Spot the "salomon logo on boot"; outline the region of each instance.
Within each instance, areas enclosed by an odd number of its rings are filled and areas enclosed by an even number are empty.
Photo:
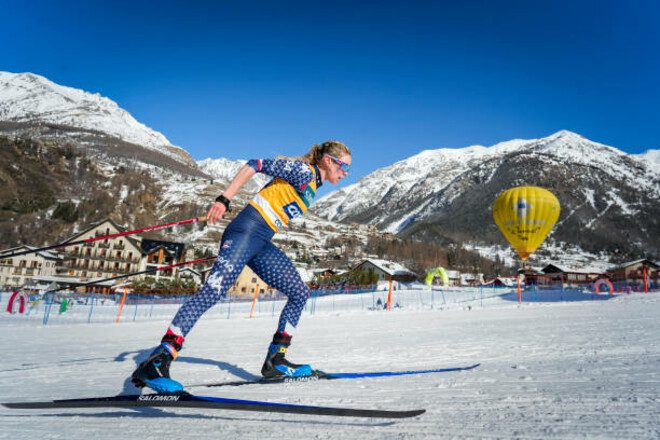
[[[269,346],[267,355],[261,371],[262,375],[266,378],[289,377],[301,377],[310,376],[314,373],[310,365],[305,364],[301,365],[289,362],[285,357],[288,348],[292,337],[286,333],[278,333],[274,335],[273,341]]]
[[[131,378],[134,385],[139,388],[148,387],[160,393],[175,393],[183,390],[183,385],[176,381],[171,379],[169,373],[169,368],[171,363],[177,355],[177,352],[170,344],[162,343],[151,354],[133,373]]]

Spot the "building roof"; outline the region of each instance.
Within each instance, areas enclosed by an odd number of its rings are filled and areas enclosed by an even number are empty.
[[[357,267],[366,262],[369,262],[375,266],[382,271],[386,273],[391,276],[417,276],[417,274],[411,271],[402,265],[398,263],[386,260],[382,260],[378,259],[369,258],[364,260],[354,267]]]
[[[192,268],[188,267],[184,267],[179,270],[179,273],[186,272],[190,272],[198,276],[199,276],[203,275],[198,271]]]
[[[13,253],[19,250],[33,250],[37,249],[37,247],[26,245],[22,245],[15,247],[0,251],[0,258],[2,258],[7,254]],[[46,259],[57,260],[63,259],[63,255],[50,251],[40,251],[34,253]],[[9,254],[8,257],[12,257]]]
[[[94,279],[86,281],[82,281],[79,277],[63,276],[55,276],[39,275],[31,278],[36,282],[42,282],[72,285],[70,286],[74,287],[87,284],[92,285],[91,283],[96,286],[102,286],[106,287],[114,285],[114,280],[94,282],[96,281]],[[97,280],[103,280],[101,278]]]
[[[639,259],[634,261],[626,262],[614,267],[613,269],[621,269],[637,264],[641,263],[646,262],[650,265],[656,268],[660,268],[660,264],[646,258],[642,258],[644,259]]]
[[[484,285],[488,285],[493,284],[499,279],[500,283],[508,287],[511,287],[516,285],[517,283],[517,279],[508,277],[496,277],[484,283]]]
[[[123,232],[127,230],[127,228],[119,225],[112,220],[108,218],[103,220],[92,224],[86,229],[71,236],[62,242],[65,243],[74,241],[83,235],[97,228],[104,223],[108,222],[116,229],[120,232]],[[120,238],[125,239],[133,245],[138,248],[140,248],[140,241],[130,236],[127,235]]]
[[[183,254],[185,245],[184,243],[172,242],[159,240],[143,239],[140,246],[141,246],[142,251],[146,254],[152,253],[160,248],[162,248],[168,252],[173,255],[176,260],[180,260]]]
[[[595,268],[585,267],[579,268],[564,266],[560,266],[554,263],[549,263],[543,267],[542,272],[547,273],[546,270],[551,267],[553,267],[564,273],[589,274],[602,274],[603,272],[602,270]]]

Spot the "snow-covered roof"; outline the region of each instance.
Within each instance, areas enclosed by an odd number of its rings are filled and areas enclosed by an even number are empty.
[[[62,242],[67,243],[79,239],[83,235],[99,227],[107,222],[111,224],[117,231],[122,232],[127,231],[128,229],[118,224],[112,220],[107,218],[98,222],[91,223],[89,227],[80,232],[79,231]],[[140,245],[140,240],[136,237],[132,237],[128,235],[120,237],[131,243],[135,247],[141,250]]]
[[[510,287],[516,285],[517,281],[515,278],[503,277],[497,277],[493,279],[488,281],[489,282],[484,283],[484,285],[488,285],[493,284],[498,280],[504,285]]]
[[[113,281],[101,281],[102,279],[98,279],[98,283],[95,279],[83,281],[79,278],[75,277],[60,276],[56,276],[38,275],[31,278],[37,282],[41,281],[50,283],[52,282],[60,284],[72,284],[75,288],[75,285],[80,285],[93,283],[97,286],[112,286],[114,285]]]
[[[567,273],[590,274],[600,274],[604,272],[600,268],[587,266],[579,268],[567,266],[561,266],[555,263],[549,263],[542,269],[543,273],[550,265],[558,269],[562,272]]]
[[[184,267],[184,268],[179,269],[179,273],[184,272],[190,272],[198,276],[201,276],[201,273],[198,271],[192,268],[188,267]]]
[[[0,252],[0,258],[4,258],[5,256],[10,257],[12,253],[15,253],[16,251],[29,250],[33,250],[37,249],[37,247],[26,245],[23,245],[1,251]],[[34,253],[44,258],[49,259],[62,259],[63,257],[59,254],[49,251],[40,251]]]
[[[648,262],[656,267],[660,267],[660,264],[646,258],[642,258],[644,259],[640,259],[633,261],[623,263],[617,266],[615,266],[615,269],[619,269],[627,267],[644,262]]]
[[[416,276],[418,275],[408,269],[402,265],[398,263],[386,260],[367,258],[369,259],[364,260],[357,265],[358,266],[365,263],[365,262],[369,262],[375,266],[379,269],[391,276],[404,276],[409,275]]]

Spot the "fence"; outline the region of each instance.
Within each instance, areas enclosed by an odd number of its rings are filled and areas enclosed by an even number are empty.
[[[120,307],[122,295],[63,293],[48,293],[44,297],[30,296],[24,313],[11,316],[4,311],[3,321],[9,318],[14,322],[48,325],[72,323],[105,323],[171,319],[181,305],[189,296],[127,295],[124,305]],[[495,303],[518,303],[517,288],[505,287],[473,287],[429,288],[420,286],[392,291],[392,310],[405,309],[439,309],[487,307]],[[370,290],[318,289],[313,290],[302,314],[310,315],[321,314],[382,312],[387,306],[388,290]],[[522,291],[522,302],[573,301],[606,300],[613,298],[608,291],[596,293],[592,287],[566,288],[558,286],[535,286],[529,286]],[[205,316],[218,317],[225,319],[248,318],[252,311],[252,301],[248,298],[237,298],[229,296],[208,311]],[[271,296],[264,296],[257,301],[253,313],[254,317],[279,315],[286,302],[286,297],[278,294]],[[5,310],[13,292],[0,293],[0,303]],[[658,286],[653,284],[652,291],[658,291]]]

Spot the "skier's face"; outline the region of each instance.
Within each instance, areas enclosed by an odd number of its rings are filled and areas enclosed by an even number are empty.
[[[326,154],[323,159],[326,165],[326,177],[328,181],[333,184],[336,184],[347,175],[350,168],[352,157],[348,154],[343,154],[337,157]]]

